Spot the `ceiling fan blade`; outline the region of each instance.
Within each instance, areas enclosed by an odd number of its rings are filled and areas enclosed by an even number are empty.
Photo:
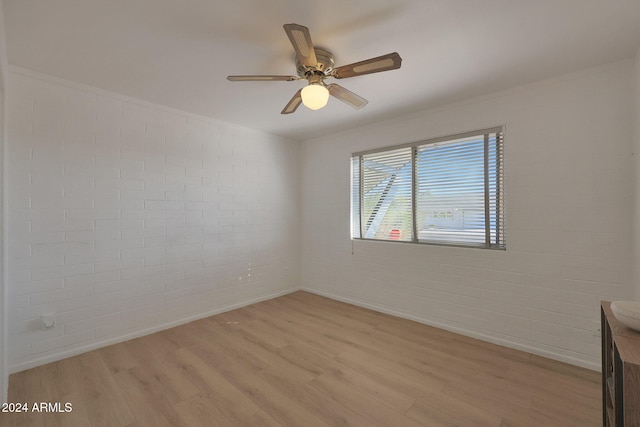
[[[357,109],[363,108],[368,102],[367,100],[337,84],[328,84],[327,88],[330,94],[345,103]]]
[[[302,102],[302,98],[301,95],[302,89],[301,89],[296,92],[296,93],[287,104],[281,112],[281,114],[290,114],[296,111],[299,106]]]
[[[297,80],[300,78],[295,76],[277,75],[231,75],[227,76],[227,80],[232,81],[290,81]]]
[[[357,76],[396,69],[400,68],[402,59],[397,52],[394,52],[389,54],[374,58],[343,66],[338,67],[333,70],[332,76],[339,79]]]
[[[310,67],[315,67],[317,64],[317,60],[309,31],[307,27],[296,24],[285,24],[283,27],[289,39],[292,44],[298,58],[303,65]]]

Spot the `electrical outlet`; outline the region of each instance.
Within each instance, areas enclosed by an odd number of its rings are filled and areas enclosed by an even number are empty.
[[[56,321],[55,316],[54,314],[47,314],[41,316],[42,322],[42,328],[46,330],[47,329],[51,329],[55,328]]]
[[[601,323],[599,320],[597,321],[594,320],[592,324],[592,330],[593,336],[601,336]]]

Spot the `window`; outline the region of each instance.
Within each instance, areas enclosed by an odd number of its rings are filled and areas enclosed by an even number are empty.
[[[486,130],[361,153],[352,154],[352,238],[467,246],[497,249],[505,249],[504,214],[503,131],[501,127]]]

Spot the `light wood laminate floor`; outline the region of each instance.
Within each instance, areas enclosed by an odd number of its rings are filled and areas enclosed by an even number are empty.
[[[352,426],[537,426],[601,426],[600,374],[593,372],[303,292],[295,293],[15,374],[10,377],[9,402],[70,402],[73,410],[67,413],[0,414],[1,426],[161,427],[200,426],[294,426],[299,427]]]

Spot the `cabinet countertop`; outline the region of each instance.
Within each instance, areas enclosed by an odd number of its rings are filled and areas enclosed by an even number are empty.
[[[640,364],[640,332],[635,331],[625,326],[616,319],[611,310],[611,302],[606,301],[602,301],[601,306],[607,318],[610,328],[621,358],[625,362],[629,362],[635,364]]]

